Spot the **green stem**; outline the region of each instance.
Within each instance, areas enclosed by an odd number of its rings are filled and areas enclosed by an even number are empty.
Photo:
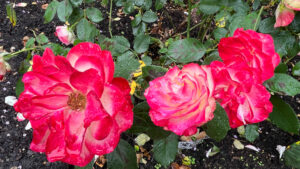
[[[109,29],[110,37],[112,37],[112,30],[111,26],[112,16],[112,8],[113,0],[110,0],[110,6],[109,19]]]
[[[191,37],[190,36],[190,31],[191,17],[191,13],[192,7],[191,0],[188,0],[188,19],[187,34],[187,38]]]
[[[199,23],[190,28],[190,31],[194,29],[204,23],[202,22]],[[181,35],[187,33],[187,31],[183,31],[185,32],[180,33]]]
[[[260,20],[260,18],[264,8],[264,7],[263,5],[260,9],[258,16],[257,16],[255,24],[253,30],[256,30],[258,25],[258,23]]]
[[[37,49],[35,48],[27,48],[20,50],[16,52],[8,54],[3,56],[3,59],[7,61],[8,60],[14,56],[15,56],[21,53],[32,50]]]
[[[289,58],[287,58],[287,60],[284,62],[284,64],[287,64],[289,61],[292,60],[295,56],[289,57]],[[297,55],[296,55],[297,56]]]

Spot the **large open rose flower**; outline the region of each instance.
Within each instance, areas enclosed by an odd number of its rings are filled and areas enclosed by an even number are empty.
[[[49,161],[61,161],[75,165],[84,166],[90,162],[95,154],[100,155],[106,154],[112,152],[119,142],[120,133],[131,127],[133,120],[132,104],[129,96],[130,88],[128,82],[122,78],[113,78],[114,70],[114,65],[112,57],[109,51],[102,51],[97,44],[89,43],[80,43],[71,49],[66,58],[62,56],[55,56],[50,49],[46,49],[42,57],[35,55],[33,59],[32,71],[26,73],[23,78],[25,89],[14,106],[15,110],[22,113],[24,117],[30,121],[33,129],[33,140],[30,147],[33,151],[41,152],[45,152]]]
[[[184,66],[181,71],[178,67],[171,68],[165,75],[150,82],[150,86],[146,90],[144,94],[151,109],[149,113],[151,118],[155,125],[163,127],[165,130],[169,130],[179,135],[191,135],[197,132],[197,127],[202,125],[214,117],[213,113],[216,105],[213,97],[214,85],[210,67],[206,66],[202,66],[192,63]]]
[[[219,101],[221,105],[225,110],[229,118],[230,127],[234,128],[238,127],[242,125],[260,122],[267,119],[273,108],[272,104],[269,100],[271,96],[270,94],[262,84],[258,83],[260,80],[256,73],[251,70],[253,69],[248,67],[243,64],[237,64],[228,66],[223,63],[219,61],[215,61],[211,63],[212,72],[215,82],[215,92],[214,96],[218,102]]]
[[[222,38],[220,41],[218,49],[220,56],[226,65],[233,65],[243,63],[253,69],[253,70],[260,78],[261,82],[271,78],[274,74],[275,67],[280,63],[280,57],[275,51],[274,43],[272,37],[267,34],[258,33],[252,30],[248,30],[244,31],[243,28],[238,28],[234,33],[234,37]]]

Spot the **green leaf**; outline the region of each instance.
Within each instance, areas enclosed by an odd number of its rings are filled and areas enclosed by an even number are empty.
[[[154,140],[153,150],[154,154],[154,158],[157,162],[166,167],[167,166],[172,162],[174,161],[177,153],[178,147],[178,137],[176,134],[172,133],[167,137],[162,139],[156,140]]]
[[[136,27],[132,27],[133,35],[136,36],[142,34],[144,34],[146,30],[146,25],[147,27],[146,23],[142,22],[137,26]]]
[[[22,81],[22,77],[20,77],[17,82],[16,85],[16,90],[15,88],[16,92],[16,96],[19,97],[19,96],[24,90],[24,83]]]
[[[155,126],[151,120],[149,115],[148,115],[150,108],[147,102],[146,101],[136,104],[133,109],[134,115],[134,121],[132,126],[129,131],[130,133],[134,133],[136,134],[141,133],[145,133],[149,136],[154,140],[161,139],[167,137],[171,132],[163,130],[163,128],[156,126]]]
[[[274,72],[277,73],[286,73],[288,69],[287,65],[283,63],[281,63],[276,67]]]
[[[85,41],[89,41],[93,42],[94,41],[94,37],[95,37],[97,33],[96,31],[97,31],[96,27],[87,20],[88,19],[82,18],[84,19],[81,19],[79,23],[76,26],[77,35],[79,39]]]
[[[133,147],[123,139],[120,139],[120,141],[118,145],[113,152],[107,155],[107,160],[108,168],[111,169],[138,169],[137,165],[137,161],[135,152]]]
[[[96,0],[84,0],[85,3],[91,3],[95,1]]]
[[[209,65],[211,62],[216,61],[222,61],[222,60],[219,55],[218,51],[214,51],[216,52],[212,52],[209,56],[205,57],[203,64],[204,65]]]
[[[136,13],[134,20],[131,21],[131,23],[132,27],[136,27],[137,26],[141,23],[142,17],[142,16],[139,12],[137,15]]]
[[[156,0],[155,3],[155,9],[158,10],[162,9],[165,4],[166,4],[167,0]]]
[[[93,159],[90,163],[83,167],[75,166],[75,169],[93,169],[94,161]]]
[[[117,77],[122,77],[126,79],[129,79],[130,75],[134,72],[139,68],[140,64],[138,60],[134,58],[134,54],[132,52],[128,51],[127,52],[117,58],[117,61],[115,63],[115,71],[114,76]]]
[[[211,5],[201,4],[200,2],[199,10],[205,14],[210,15],[211,15],[219,11],[220,7],[221,6],[215,5]]]
[[[68,22],[72,25],[79,21],[80,20],[84,17],[84,13],[82,9],[78,8],[74,8],[72,13],[68,19]]]
[[[144,0],[135,0],[135,5],[140,7],[141,6],[144,4]]]
[[[158,18],[157,19],[157,14],[154,12],[150,10],[148,11],[147,11],[143,14],[142,21],[149,23],[155,22]]]
[[[186,39],[178,40],[174,42],[169,46],[168,51],[168,55],[179,63],[186,63],[195,61],[199,61],[203,56],[205,54],[205,50],[204,46],[200,41],[196,39],[190,38],[191,39]]]
[[[43,17],[44,17],[44,23],[48,23],[52,21],[56,13],[58,5],[59,5],[59,2],[55,0],[53,0],[48,6]]]
[[[6,9],[7,15],[9,19],[13,26],[13,27],[16,26],[17,20],[16,13],[12,5],[13,4],[8,4],[7,6],[6,4]]]
[[[133,12],[134,10],[134,1],[136,0],[127,0],[125,4],[123,5],[124,9],[124,12],[127,14],[129,14]]]
[[[214,36],[216,40],[219,40],[224,37],[228,34],[228,30],[227,30],[224,28],[218,28],[214,30],[213,33]]]
[[[270,99],[273,105],[273,111],[269,116],[270,119],[272,123],[279,127],[281,129],[287,132],[293,133],[299,135],[299,121],[296,115],[296,114],[289,104],[285,103],[282,99],[276,96],[272,96],[271,99]]]
[[[73,9],[71,3],[70,4],[69,0],[65,0],[60,2],[59,3],[57,9],[57,13],[59,20],[63,22],[67,21],[68,17],[72,14]]]
[[[300,61],[298,62],[297,62],[293,68],[292,73],[294,76],[300,76]]]
[[[44,44],[50,41],[49,40],[44,34],[45,33],[43,33],[39,34],[36,38],[37,42],[40,44]]]
[[[208,136],[217,141],[221,141],[227,134],[227,133],[230,129],[228,118],[228,117],[224,109],[217,103],[216,109],[214,112],[214,118],[210,121],[204,126],[205,132],[206,132]]]
[[[254,9],[252,10],[257,10],[261,4],[260,5],[260,0],[254,0],[252,8]]]
[[[295,37],[289,32],[287,31],[279,31],[281,32],[273,33],[271,34],[273,38],[276,52],[281,56],[284,56],[288,54],[288,50],[294,47],[294,44],[296,41]]]
[[[259,135],[258,130],[258,126],[256,125],[247,125],[245,129],[245,137],[248,141],[253,142],[254,142]]]
[[[147,80],[148,81],[150,81],[162,76],[168,71],[168,69],[158,66],[152,65],[148,65],[150,66],[146,66],[142,68],[142,74],[143,78]]]
[[[147,51],[149,47],[150,41],[150,36],[148,35],[141,34],[137,36],[136,36],[134,40],[134,50],[138,53],[142,53]]]
[[[285,164],[293,168],[297,168],[299,169],[300,167],[300,143],[299,141],[295,143],[294,143],[285,151],[283,156],[285,161]]]
[[[112,43],[111,51],[113,56],[118,56],[125,53],[126,51],[130,49],[130,44],[128,40],[123,36],[114,36],[111,38],[113,45]]]
[[[144,2],[143,9],[148,10],[152,7],[152,0],[144,0]]]
[[[100,10],[96,8],[92,7],[86,9],[86,13],[88,18],[89,19],[94,22],[97,23],[103,20],[104,19]]]
[[[261,21],[259,27],[259,32],[264,33],[273,33],[277,31],[274,27],[275,21],[276,20],[272,17],[268,17],[270,18],[267,18]]]
[[[297,12],[293,21],[289,26],[289,28],[293,30],[295,32],[299,33],[300,31],[300,13],[298,12]]]
[[[25,48],[32,48],[34,46],[35,38],[30,38],[26,43]]]
[[[149,66],[150,65],[152,64],[152,60],[151,57],[147,56],[148,55],[143,55],[142,58],[142,62],[143,60],[145,64]]]
[[[70,0],[72,4],[76,7],[80,6],[82,4],[83,0]]]
[[[275,75],[270,79],[265,82],[265,86],[270,90],[274,92],[291,96],[294,96],[300,93],[300,82],[292,77],[286,74],[282,73],[275,73]]]

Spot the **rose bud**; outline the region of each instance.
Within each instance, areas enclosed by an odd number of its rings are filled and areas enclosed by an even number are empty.
[[[73,43],[75,39],[75,35],[74,35],[73,31],[69,30],[67,26],[58,26],[57,25],[55,34],[59,39],[60,41],[66,45],[72,44]]]

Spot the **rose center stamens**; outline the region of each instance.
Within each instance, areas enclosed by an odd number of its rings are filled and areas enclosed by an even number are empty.
[[[71,93],[68,98],[67,105],[73,110],[81,110],[85,109],[86,103],[86,97],[80,93]]]

